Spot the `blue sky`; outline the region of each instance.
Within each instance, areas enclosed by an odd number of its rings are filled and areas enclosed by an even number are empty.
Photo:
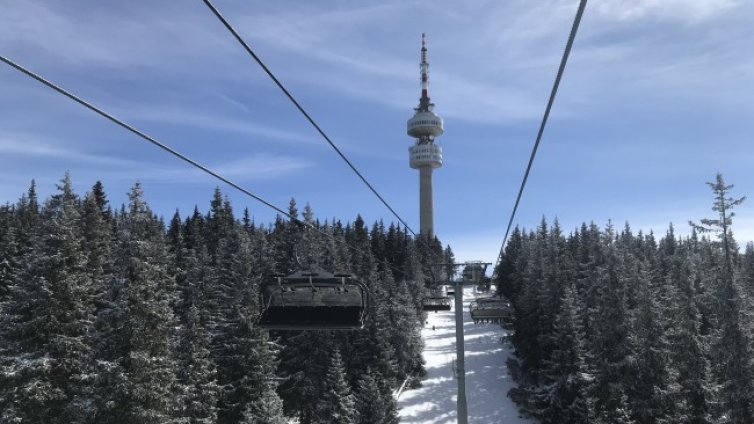
[[[419,35],[428,33],[431,96],[445,122],[443,167],[435,172],[435,225],[437,234],[464,260],[495,259],[576,8],[578,0],[453,2],[449,1],[318,2],[215,0],[217,6],[335,142],[414,229],[418,229],[418,172],[409,168],[405,125],[419,99]],[[688,232],[687,220],[710,216],[711,195],[706,185],[719,170],[739,195],[754,195],[754,146],[754,54],[754,3],[741,0],[592,0],[587,9],[515,223],[534,228],[544,215],[570,231],[583,221],[631,223],[632,228],[663,234],[671,221],[680,233]],[[199,0],[167,2],[34,1],[6,0],[0,18],[0,52],[87,99],[284,208],[292,196],[302,205],[309,201],[318,217],[351,220],[359,213],[369,222],[393,217],[338,158]],[[80,194],[102,179],[114,205],[124,203],[129,186],[142,182],[154,210],[169,217],[177,207],[185,216],[196,204],[205,212],[217,182],[4,65],[0,69],[0,201],[15,201],[33,177],[46,197],[68,169]],[[754,240],[753,199],[740,207],[733,227],[739,241]],[[271,222],[275,213],[224,186],[238,213],[247,205],[258,222]]]

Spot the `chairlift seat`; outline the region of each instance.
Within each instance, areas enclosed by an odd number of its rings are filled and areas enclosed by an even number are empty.
[[[331,273],[323,271],[298,271],[285,277],[274,278],[264,284],[261,291],[263,310],[259,325],[264,328],[278,330],[346,330],[363,328],[368,308],[368,293],[366,287],[349,275]]]
[[[438,298],[434,297],[428,297],[424,299],[423,310],[428,311],[439,311],[443,310],[446,311],[451,309],[450,300],[446,297],[442,297]]]
[[[474,323],[484,322],[495,323],[511,323],[513,316],[509,302],[500,298],[482,298],[471,302],[469,308],[471,317]]]

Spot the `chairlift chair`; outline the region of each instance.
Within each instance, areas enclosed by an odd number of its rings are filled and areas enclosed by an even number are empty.
[[[261,294],[263,309],[259,323],[260,327],[275,330],[350,330],[363,328],[368,308],[368,291],[365,285],[348,274],[335,274],[319,270],[299,270],[285,277],[274,277],[262,286]]]
[[[434,288],[427,288],[427,289],[423,304],[423,310],[428,311],[437,311],[444,310],[446,311],[451,309],[450,300],[447,296],[447,286],[441,285]]]
[[[482,298],[471,302],[469,307],[471,317],[475,324],[480,322],[485,323],[495,323],[499,324],[508,323],[512,321],[513,314],[509,302],[501,298],[496,298]]]
[[[486,272],[487,268],[490,263],[481,262],[479,261],[475,261],[471,262],[466,262],[462,274],[464,283],[477,285],[479,289],[488,288],[490,280],[486,276]]]

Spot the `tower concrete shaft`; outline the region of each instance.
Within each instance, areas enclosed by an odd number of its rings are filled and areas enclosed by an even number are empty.
[[[433,183],[432,176],[433,168],[430,166],[419,167],[420,211],[420,230],[421,234],[431,237],[434,235],[433,208]]]
[[[421,96],[413,117],[407,121],[407,134],[415,139],[414,145],[409,148],[410,158],[410,167],[419,170],[420,176],[420,231],[423,235],[431,237],[434,235],[433,216],[433,195],[432,170],[442,166],[442,148],[434,142],[436,137],[440,136],[444,133],[443,119],[434,112],[434,104],[430,101],[429,92],[429,66],[427,59],[426,37],[422,33],[422,41],[420,69],[421,85]]]

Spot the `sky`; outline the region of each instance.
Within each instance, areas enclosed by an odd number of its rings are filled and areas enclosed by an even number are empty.
[[[373,2],[321,1],[314,2],[214,0],[220,10],[322,128],[411,227],[418,231],[418,172],[408,167],[408,148],[413,142],[404,128],[420,96],[419,55],[421,32],[427,33],[431,99],[445,122],[445,134],[435,141],[443,147],[444,165],[434,173],[435,233],[456,252],[456,259],[492,261],[496,258],[578,4],[577,0],[444,1],[410,0]],[[736,196],[753,195],[754,73],[754,2],[729,0],[592,0],[588,5],[514,224],[533,230],[544,217],[570,232],[585,221],[664,234],[672,221],[678,234],[689,233],[688,221],[713,216],[711,191],[705,184],[721,172]],[[99,106],[284,209],[293,197],[301,207],[308,202],[319,219],[351,221],[359,214],[368,222],[395,220],[244,51],[200,0],[161,2],[134,0],[129,2],[0,0],[0,53]],[[0,63],[0,202],[15,202],[35,178],[41,197],[55,192],[58,181],[69,171],[79,194],[101,180],[114,207],[126,202],[128,189],[139,181],[153,210],[168,218],[178,209],[184,217],[196,207],[205,212],[217,185],[231,200],[237,213],[247,207],[258,224],[274,220],[272,211],[12,69]],[[739,206],[733,229],[739,243],[754,240],[754,199]]]

